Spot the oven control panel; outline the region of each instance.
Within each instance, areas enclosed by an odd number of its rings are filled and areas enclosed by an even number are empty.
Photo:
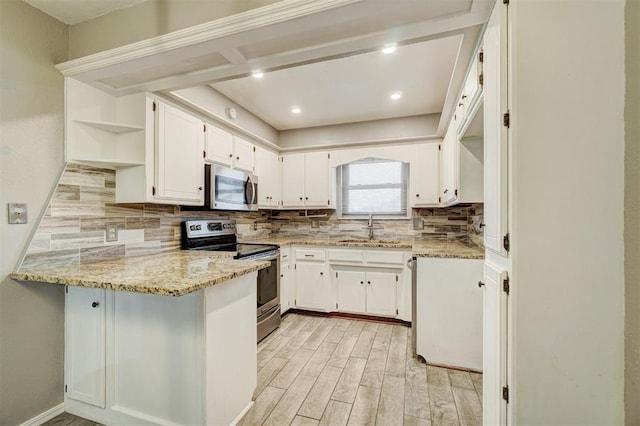
[[[184,228],[187,234],[187,238],[195,238],[236,234],[236,222],[232,220],[217,219],[213,220],[209,219],[204,219],[202,220],[189,220],[185,221]]]

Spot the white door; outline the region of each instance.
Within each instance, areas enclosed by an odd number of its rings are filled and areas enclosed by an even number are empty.
[[[282,156],[282,185],[283,191],[282,198],[284,207],[304,207],[304,200],[305,184],[304,180],[305,174],[305,153],[297,153],[295,154],[287,154]]]
[[[231,133],[207,123],[206,128],[206,160],[216,162],[231,167],[233,156],[233,137]]]
[[[507,128],[504,124],[504,114],[508,112],[507,103],[507,77],[506,39],[507,5],[497,2],[488,22],[483,42],[484,108],[484,202],[484,244],[486,248],[498,253],[507,255],[503,240],[507,232]]]
[[[305,163],[305,207],[311,207],[326,208],[331,205],[330,188],[331,181],[330,177],[329,154],[326,152],[312,152],[306,154]]]
[[[412,207],[428,205],[429,206],[438,205],[439,201],[439,174],[440,176],[439,154],[438,143],[427,143],[419,152],[415,154],[421,158],[411,161],[410,170],[410,203]]]
[[[335,278],[337,293],[337,309],[341,311],[360,313],[365,313],[366,309],[365,305],[366,291],[365,285],[366,281],[365,272],[359,271],[353,271],[341,270],[335,272]]]
[[[326,310],[327,306],[326,300],[329,288],[326,284],[328,281],[328,276],[327,268],[324,263],[301,262],[296,264],[295,274],[296,290],[296,306],[303,308]]]
[[[203,205],[204,201],[204,164],[203,160],[204,144],[204,125],[201,120],[187,113],[159,101],[158,130],[156,144],[156,199],[171,201],[181,204],[196,205]]]
[[[254,145],[250,142],[234,135],[234,146],[233,167],[241,169],[252,172],[254,171],[255,158],[254,160],[255,150]]]
[[[507,385],[506,377],[507,367],[507,320],[508,294],[504,290],[504,283],[507,278],[507,272],[489,262],[484,263],[484,282],[483,333],[483,423],[489,425],[506,425],[507,413],[507,406],[502,394],[503,387]]]
[[[280,174],[280,163],[278,154],[274,152],[256,145],[255,162],[255,173],[258,178],[258,201],[259,207],[264,207],[269,208],[278,206],[281,199],[282,189]]]
[[[280,294],[281,314],[283,314],[291,308],[294,307],[295,290],[293,287],[294,283],[291,278],[289,266],[289,262],[283,262],[280,266]]]
[[[396,316],[397,312],[396,288],[400,281],[399,274],[391,272],[366,272],[366,312],[370,314],[390,316]]]
[[[105,407],[105,351],[105,332],[106,326],[105,311],[105,290],[92,288],[68,286],[66,296],[65,325],[65,381],[67,392],[67,397],[89,404],[103,408]]]

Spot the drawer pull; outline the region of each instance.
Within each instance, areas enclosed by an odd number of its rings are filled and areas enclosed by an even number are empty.
[[[313,254],[305,254],[305,257],[315,257],[315,255]]]

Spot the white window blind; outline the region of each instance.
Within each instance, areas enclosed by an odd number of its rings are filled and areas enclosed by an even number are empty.
[[[407,210],[408,163],[392,160],[373,158],[367,158],[337,167],[337,178],[339,186],[339,204],[342,215],[365,215],[371,213],[382,215],[391,215],[406,216]]]

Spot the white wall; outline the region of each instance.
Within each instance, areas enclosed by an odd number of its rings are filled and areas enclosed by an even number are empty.
[[[280,131],[279,145],[283,148],[290,148],[337,145],[370,142],[386,142],[405,139],[422,140],[436,137],[440,114],[432,114],[390,119],[308,128]]]
[[[74,59],[168,33],[213,20],[277,2],[278,0],[174,0],[150,0],[131,7],[114,11],[110,13],[88,21],[71,26],[69,34],[69,59]]]
[[[628,0],[626,4],[626,98],[625,121],[625,262],[625,301],[626,305],[625,334],[625,423],[628,426],[640,425],[640,1]]]
[[[512,425],[617,425],[623,423],[624,355],[623,199],[624,183],[624,0],[565,1],[561,0],[518,0],[510,3],[511,34],[510,49],[512,67],[510,89],[512,121],[509,144],[513,173],[512,180],[513,289],[512,296],[513,318]]]
[[[232,101],[217,91],[208,86],[199,86],[199,87],[177,90],[171,93],[174,97],[183,103],[208,116],[216,117],[221,122],[231,129],[237,129],[237,133],[244,133],[270,146],[277,146],[279,135],[277,130],[238,104]],[[229,119],[226,114],[226,109],[231,106],[237,110],[237,117],[234,119]]]
[[[1,141],[0,154],[0,425],[19,424],[63,402],[63,334],[64,298],[62,286],[17,283],[6,276],[14,269],[33,227],[62,166],[63,156],[63,78],[52,65],[67,59],[68,31],[66,26],[19,0],[1,0],[0,5],[0,132]],[[29,225],[7,225],[7,202],[27,202],[29,210]]]

